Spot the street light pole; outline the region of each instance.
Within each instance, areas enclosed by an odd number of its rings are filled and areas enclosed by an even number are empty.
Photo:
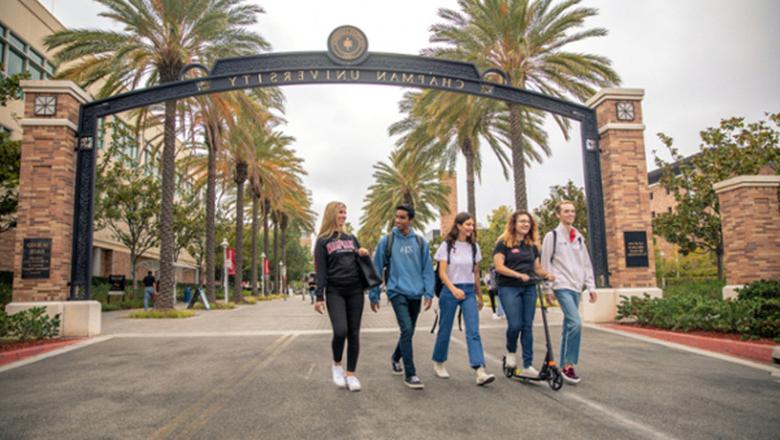
[[[223,248],[223,279],[224,297],[224,301],[226,305],[228,302],[228,266],[227,268],[228,262],[227,252],[228,242],[224,237],[221,245]]]

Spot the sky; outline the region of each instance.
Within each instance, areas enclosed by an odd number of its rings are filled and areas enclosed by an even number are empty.
[[[569,50],[597,54],[609,58],[622,80],[621,87],[644,89],[643,113],[648,171],[654,169],[653,150],[667,160],[656,134],[662,132],[673,137],[681,153],[687,155],[699,151],[699,131],[719,124],[720,119],[739,115],[753,121],[764,118],[764,113],[780,111],[780,25],[780,1],[756,0],[737,2],[730,0],[583,0],[582,5],[599,9],[599,14],[586,22],[586,27],[604,27],[610,34],[569,46]],[[396,140],[388,136],[387,127],[402,118],[397,104],[406,89],[373,85],[298,85],[282,88],[287,98],[285,132],[296,138],[294,148],[304,160],[308,175],[303,179],[312,192],[315,212],[322,213],[327,202],[338,199],[348,206],[348,221],[357,227],[367,189],[372,182],[373,164],[387,160]],[[328,34],[339,25],[350,24],[362,29],[368,39],[369,51],[415,54],[429,45],[429,26],[443,21],[436,15],[439,8],[458,9],[456,0],[402,0],[386,1],[364,0],[257,0],[265,11],[254,28],[272,44],[272,52],[325,51]],[[527,170],[529,209],[538,206],[549,194],[550,187],[571,180],[582,187],[583,175],[578,124],[574,124],[568,143],[549,117],[547,125],[552,156]],[[476,189],[477,218],[484,225],[488,214],[501,204],[512,205],[514,200],[512,182],[505,180],[495,157],[483,154],[483,172]],[[97,16],[101,7],[89,0],[39,0],[69,28],[112,28],[112,22]],[[461,159],[458,164],[458,210],[466,210],[465,165]]]

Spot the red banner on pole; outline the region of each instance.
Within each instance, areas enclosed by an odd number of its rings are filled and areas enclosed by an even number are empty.
[[[270,274],[270,265],[269,260],[267,257],[264,261],[264,265],[263,270],[264,275],[267,276]]]
[[[227,255],[226,264],[228,268],[228,274],[231,275],[235,275],[235,249],[233,248],[228,248],[226,252],[227,252]]]

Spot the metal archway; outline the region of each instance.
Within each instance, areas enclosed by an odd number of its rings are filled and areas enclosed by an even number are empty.
[[[96,162],[95,140],[97,136],[97,118],[170,100],[176,100],[205,94],[259,87],[273,87],[307,84],[355,83],[435,89],[475,95],[544,110],[580,122],[586,197],[588,208],[589,244],[597,285],[608,288],[609,284],[598,130],[595,111],[583,105],[485,80],[484,75],[496,72],[506,80],[505,73],[491,69],[481,74],[473,64],[410,55],[368,52],[364,40],[361,54],[344,56],[329,45],[329,52],[293,52],[224,59],[217,61],[206,76],[133,91],[83,105],[80,114],[77,148],[76,183],[72,246],[70,299],[89,298],[91,287],[94,197]],[[353,33],[346,38],[360,38]]]

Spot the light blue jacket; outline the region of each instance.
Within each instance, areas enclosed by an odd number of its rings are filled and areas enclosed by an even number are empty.
[[[390,271],[386,286],[388,298],[401,294],[407,297],[416,299],[422,297],[433,298],[434,280],[433,266],[427,241],[422,240],[423,250],[420,249],[414,230],[407,235],[403,235],[395,226],[390,233],[394,234],[392,246]],[[373,260],[377,273],[383,276],[384,272],[387,241],[387,235],[379,241]],[[380,287],[375,287],[370,291],[369,296],[371,303],[378,303],[380,296]]]

